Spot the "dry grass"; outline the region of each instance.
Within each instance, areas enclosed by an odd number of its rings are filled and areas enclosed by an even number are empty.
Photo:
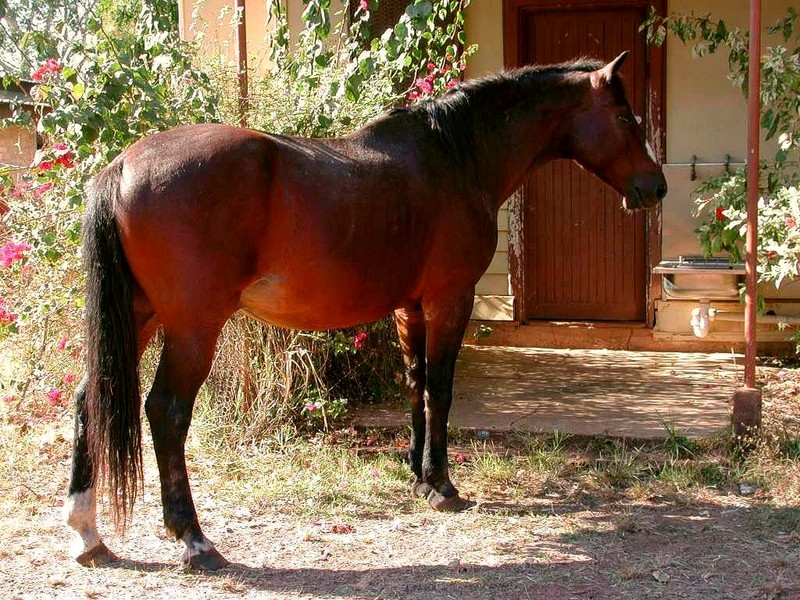
[[[101,514],[101,527],[111,548],[127,559],[118,569],[88,570],[72,564],[65,556],[68,534],[60,522],[60,502],[68,474],[71,425],[68,413],[28,423],[5,413],[0,440],[0,524],[7,540],[0,552],[0,595],[5,598],[174,598],[331,598],[640,598],[644,597],[721,598],[794,598],[800,594],[800,575],[794,567],[800,558],[799,459],[794,453],[800,409],[794,389],[798,372],[761,370],[765,385],[764,437],[746,458],[729,452],[725,440],[707,440],[687,449],[678,432],[661,443],[525,434],[486,437],[454,431],[451,472],[461,491],[478,502],[478,508],[459,515],[439,515],[408,495],[409,473],[405,464],[406,432],[340,430],[301,439],[291,430],[275,429],[260,441],[224,446],[200,414],[189,441],[189,461],[198,511],[206,533],[237,566],[214,575],[184,573],[178,566],[179,548],[166,539],[161,528],[157,478],[149,446],[146,450],[145,490],[126,538],[117,537]]]

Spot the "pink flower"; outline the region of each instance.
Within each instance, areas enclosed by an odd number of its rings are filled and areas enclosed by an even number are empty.
[[[19,400],[18,396],[14,395],[9,395],[4,397],[3,396],[2,402],[6,404],[10,404],[11,403]]]
[[[58,142],[52,145],[53,149],[57,151],[64,151],[68,149],[68,147],[66,143],[62,142]]]
[[[367,338],[367,333],[364,331],[360,331],[355,335],[353,344],[356,349],[361,349],[363,346]]]
[[[60,351],[64,351],[66,347],[68,342],[68,338],[67,337],[63,337],[58,343],[56,348]]]
[[[459,454],[461,453],[455,455],[455,461],[460,464],[464,463],[466,460],[466,459],[463,454]]]
[[[380,473],[380,472],[377,468],[373,468],[371,471],[371,475],[374,479],[375,478],[379,477]]]
[[[54,184],[51,182],[46,182],[35,189],[33,193],[36,198],[40,198],[40,197],[51,189],[52,189]]]
[[[347,489],[349,486],[347,482],[341,481],[338,485],[339,488],[343,490]]]
[[[797,223],[795,219],[791,216],[787,216],[785,219],[785,224],[788,230],[789,229],[793,229],[797,227]]]
[[[368,11],[369,9],[369,1],[367,0],[360,0],[360,9],[363,11]]]
[[[73,383],[76,379],[76,375],[72,373],[68,373],[64,375],[63,382],[68,385]]]
[[[49,75],[55,75],[61,71],[61,67],[56,59],[50,57],[31,74],[31,79],[35,82],[41,82]]]
[[[455,87],[459,83],[458,79],[452,78],[454,79],[449,80],[445,85],[446,89],[451,89]]]
[[[31,246],[23,242],[18,243],[11,241],[0,247],[0,266],[7,268],[14,262],[25,258],[25,253],[31,249]]]
[[[62,394],[57,388],[52,388],[47,394],[47,398],[50,405],[55,406],[60,404],[62,398]]]
[[[22,198],[23,194],[31,189],[31,183],[28,181],[24,181],[17,183],[14,187],[12,191],[12,197],[17,198]]]
[[[431,73],[436,70],[436,66],[433,62],[429,62],[426,66],[428,72]]]
[[[415,82],[416,85],[422,93],[422,94],[427,95],[431,94],[433,91],[433,86],[432,82],[427,79],[418,78]]]

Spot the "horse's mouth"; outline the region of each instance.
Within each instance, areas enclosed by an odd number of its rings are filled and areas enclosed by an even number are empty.
[[[624,209],[632,211],[637,210],[647,210],[655,208],[661,201],[661,197],[657,194],[644,194],[640,188],[633,186],[628,193],[623,197],[622,204]]]

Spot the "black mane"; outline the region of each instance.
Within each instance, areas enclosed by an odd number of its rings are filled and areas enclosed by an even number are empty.
[[[603,67],[604,63],[595,59],[582,58],[577,60],[554,65],[540,66],[529,66],[463,82],[438,98],[429,98],[409,107],[397,109],[392,113],[405,112],[425,118],[433,131],[437,133],[442,143],[449,153],[461,164],[470,165],[474,164],[474,136],[473,111],[494,110],[483,100],[497,94],[520,93],[506,90],[529,90],[541,87],[547,82],[570,73],[579,72],[583,73],[595,71]],[[491,94],[483,93],[490,90]]]

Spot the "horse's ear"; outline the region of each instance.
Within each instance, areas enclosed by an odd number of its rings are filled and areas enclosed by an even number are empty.
[[[624,51],[617,57],[602,68],[592,73],[591,80],[594,88],[598,88],[608,84],[612,81],[614,76],[619,70],[629,54],[629,51]]]

